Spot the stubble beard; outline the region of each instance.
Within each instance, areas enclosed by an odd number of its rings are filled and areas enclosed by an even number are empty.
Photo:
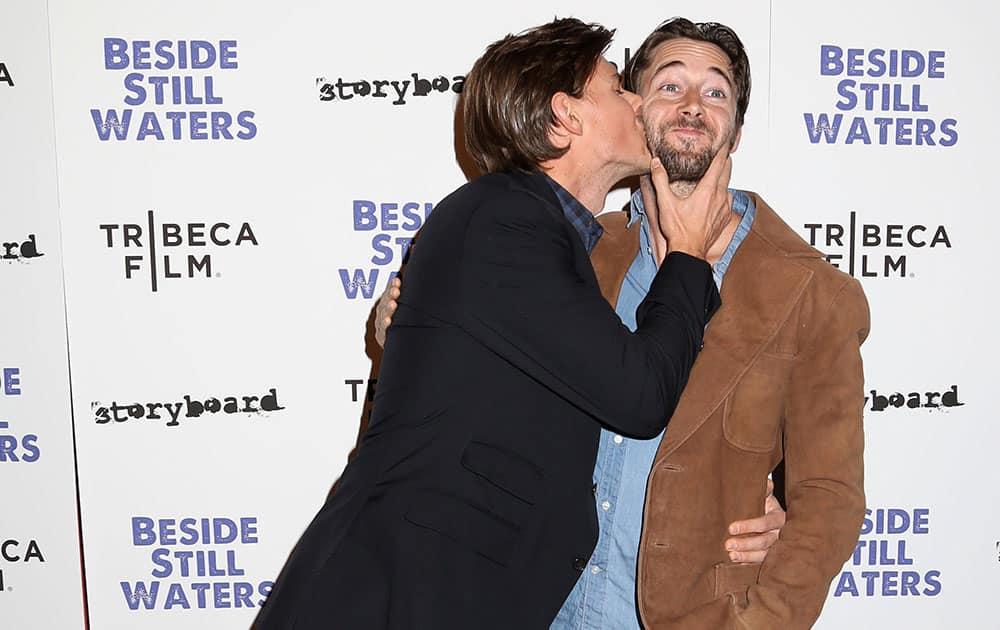
[[[716,152],[716,134],[699,119],[693,119],[682,122],[676,121],[666,123],[652,133],[647,132],[647,143],[652,154],[661,161],[671,183],[681,183],[693,186],[701,180],[709,168]],[[666,138],[669,131],[678,126],[700,130],[708,136],[709,144],[702,149],[695,148],[695,139],[680,139],[680,146],[670,145]],[[734,138],[730,137],[730,146]]]

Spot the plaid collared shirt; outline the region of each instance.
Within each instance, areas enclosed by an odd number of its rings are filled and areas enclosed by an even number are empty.
[[[585,207],[569,192],[554,180],[546,175],[545,177],[560,202],[564,215],[577,231],[588,253],[592,252],[603,233],[603,228],[596,220],[591,212]]]

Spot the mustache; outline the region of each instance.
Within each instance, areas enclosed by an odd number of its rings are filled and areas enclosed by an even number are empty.
[[[680,127],[703,131],[710,132],[708,127],[702,119],[698,118],[689,118],[668,122],[663,127],[664,132]]]

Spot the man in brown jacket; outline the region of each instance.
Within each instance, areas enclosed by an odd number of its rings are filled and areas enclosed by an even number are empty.
[[[665,433],[653,440],[633,440],[605,431],[594,475],[601,534],[594,554],[552,626],[556,630],[587,627],[625,629],[643,626],[648,630],[794,629],[811,627],[822,608],[831,580],[854,549],[864,513],[861,345],[869,329],[868,305],[858,282],[826,263],[754,193],[732,191],[732,221],[707,256],[722,291],[723,306],[707,328],[704,346]],[[691,192],[720,148],[736,151],[750,92],[749,66],[743,46],[731,29],[714,23],[698,24],[679,18],[663,23],[645,40],[625,70],[627,85],[643,98],[643,115],[651,150],[666,167],[653,173],[661,189],[683,198]],[[656,227],[657,201],[649,179],[633,197],[630,212],[602,215],[604,233],[591,257],[603,291],[627,325],[634,325],[634,309],[655,273],[654,250],[667,247]],[[762,563],[734,561],[726,549],[729,523],[757,516],[766,493],[765,478],[783,459],[788,515],[779,538]],[[391,300],[384,300],[379,319],[392,311]]]
[[[861,345],[870,327],[867,303],[859,283],[826,263],[821,253],[810,247],[757,195],[734,190],[732,222],[708,257],[722,286],[722,307],[707,329],[703,350],[649,468],[637,571],[637,601],[642,624],[649,629],[793,629],[810,627],[820,613],[831,581],[855,547],[864,514]],[[643,115],[651,150],[664,163],[673,193],[684,197],[700,179],[716,148],[727,141],[735,152],[750,94],[749,65],[741,42],[728,27],[676,19],[664,23],[646,39],[626,68],[626,83],[643,98]],[[625,216],[607,216],[604,235],[592,258],[607,297],[615,304],[627,275],[634,281],[641,240],[654,249],[665,245],[655,229],[656,204],[649,185],[634,198],[630,229]],[[784,458],[788,522],[762,564],[731,562],[722,550],[727,523],[756,515],[766,491],[762,479]]]

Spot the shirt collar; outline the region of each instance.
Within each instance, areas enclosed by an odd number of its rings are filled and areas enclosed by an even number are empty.
[[[746,192],[733,189],[728,189],[733,196],[732,210],[742,218],[726,250],[717,262],[712,266],[713,272],[717,285],[721,288],[723,278],[738,248],[749,233],[755,217],[756,210],[754,202]],[[631,197],[629,227],[639,220],[642,224],[643,238],[648,239],[648,222],[641,193],[638,189]]]
[[[636,189],[631,198],[630,215],[628,225],[630,227],[641,217],[646,216],[641,190]],[[753,205],[752,201],[749,196],[743,191],[732,189],[728,189],[733,195],[733,203],[732,210],[742,217],[746,214],[748,208]]]
[[[603,228],[596,220],[591,212],[569,192],[557,182],[547,175],[544,177],[555,193],[560,203],[564,215],[578,233],[588,253],[592,251],[603,233]]]

